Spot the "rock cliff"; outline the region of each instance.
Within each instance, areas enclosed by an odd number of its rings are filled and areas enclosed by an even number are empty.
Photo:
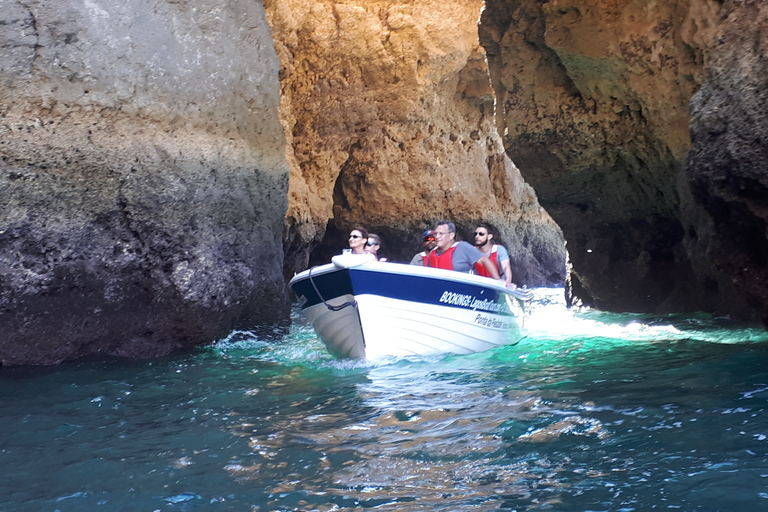
[[[420,232],[441,217],[455,220],[466,239],[477,221],[494,223],[511,253],[517,283],[537,286],[563,283],[566,238],[572,266],[569,290],[573,298],[609,310],[659,312],[705,309],[768,321],[766,91],[768,6],[757,0],[673,0],[666,2],[606,0],[398,0],[193,0],[129,0],[119,3],[96,0],[0,0],[0,327],[0,365],[52,363],[93,354],[148,358],[210,341],[231,330],[287,319],[288,303],[282,278],[340,251],[353,224],[362,224],[383,237],[383,255],[404,262],[420,249]]]
[[[281,116],[288,136],[291,173],[285,230],[286,276],[311,264],[327,262],[345,246],[350,227],[360,223],[383,238],[382,253],[395,261],[409,261],[421,248],[421,232],[442,217],[455,221],[466,239],[480,219],[495,224],[511,254],[516,282],[534,286],[562,284],[565,269],[562,233],[538,203],[535,193],[506,154],[494,124],[494,102],[484,51],[478,44],[477,23],[483,0],[450,0],[439,2],[379,0],[266,0],[265,4],[281,63]]]
[[[573,269],[572,293],[599,308],[623,311],[678,311],[702,309],[768,319],[765,256],[765,171],[766,167],[765,118],[765,6],[756,1],[686,0],[650,3],[627,0],[557,0],[488,0],[481,20],[480,39],[487,51],[499,109],[499,126],[507,152],[536,190],[542,204],[564,230]]]
[[[694,196],[693,206],[684,210],[687,223],[685,243],[698,274],[704,277],[712,293],[716,293],[738,313],[759,318],[768,325],[768,136],[768,5],[764,1],[725,1],[716,11],[716,31],[710,39],[705,80],[691,101],[691,147],[686,164],[686,179]]]
[[[279,64],[261,3],[244,0],[142,1],[2,0],[0,12],[0,299],[0,365],[54,363],[91,354],[148,357],[212,341],[235,327],[286,320],[289,305],[282,278],[282,226],[287,204],[288,167],[285,157],[285,137],[279,119]]]

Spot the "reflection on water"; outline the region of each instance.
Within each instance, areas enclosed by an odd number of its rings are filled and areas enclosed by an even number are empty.
[[[261,341],[248,333],[236,333],[206,350],[153,362],[80,363],[45,369],[5,369],[0,372],[1,449],[0,510],[26,511],[133,510],[161,511],[220,510],[332,510],[374,508],[393,511],[428,510],[471,510],[640,511],[652,509],[754,511],[768,506],[768,336],[765,331],[702,315],[657,317],[567,311],[560,300],[562,290],[538,290],[534,311],[527,321],[528,337],[515,346],[472,355],[367,362],[333,360],[297,315],[291,334],[278,343]]]

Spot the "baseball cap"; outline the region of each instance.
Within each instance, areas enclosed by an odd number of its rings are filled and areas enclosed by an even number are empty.
[[[423,235],[423,239],[425,239],[428,237],[435,237],[435,231],[430,229],[431,230],[428,230],[424,231]]]

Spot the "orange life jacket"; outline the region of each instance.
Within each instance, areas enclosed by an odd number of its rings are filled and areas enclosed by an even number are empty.
[[[501,276],[501,269],[497,260],[497,251],[498,245],[494,244],[488,257],[493,263],[496,267]],[[492,277],[491,275],[483,264],[479,262],[474,264],[475,274],[487,277]]]
[[[428,256],[427,266],[449,270],[453,270],[452,257],[458,242],[456,242],[447,250],[438,256],[436,249],[431,251]]]

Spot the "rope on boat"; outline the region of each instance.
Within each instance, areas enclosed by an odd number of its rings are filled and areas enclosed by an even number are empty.
[[[326,307],[331,311],[337,312],[347,307],[352,306],[357,307],[357,303],[356,300],[348,301],[338,306],[335,306],[328,304],[319,291],[313,280],[312,275],[312,268],[310,268],[308,275],[309,280],[313,287],[317,295]]]

